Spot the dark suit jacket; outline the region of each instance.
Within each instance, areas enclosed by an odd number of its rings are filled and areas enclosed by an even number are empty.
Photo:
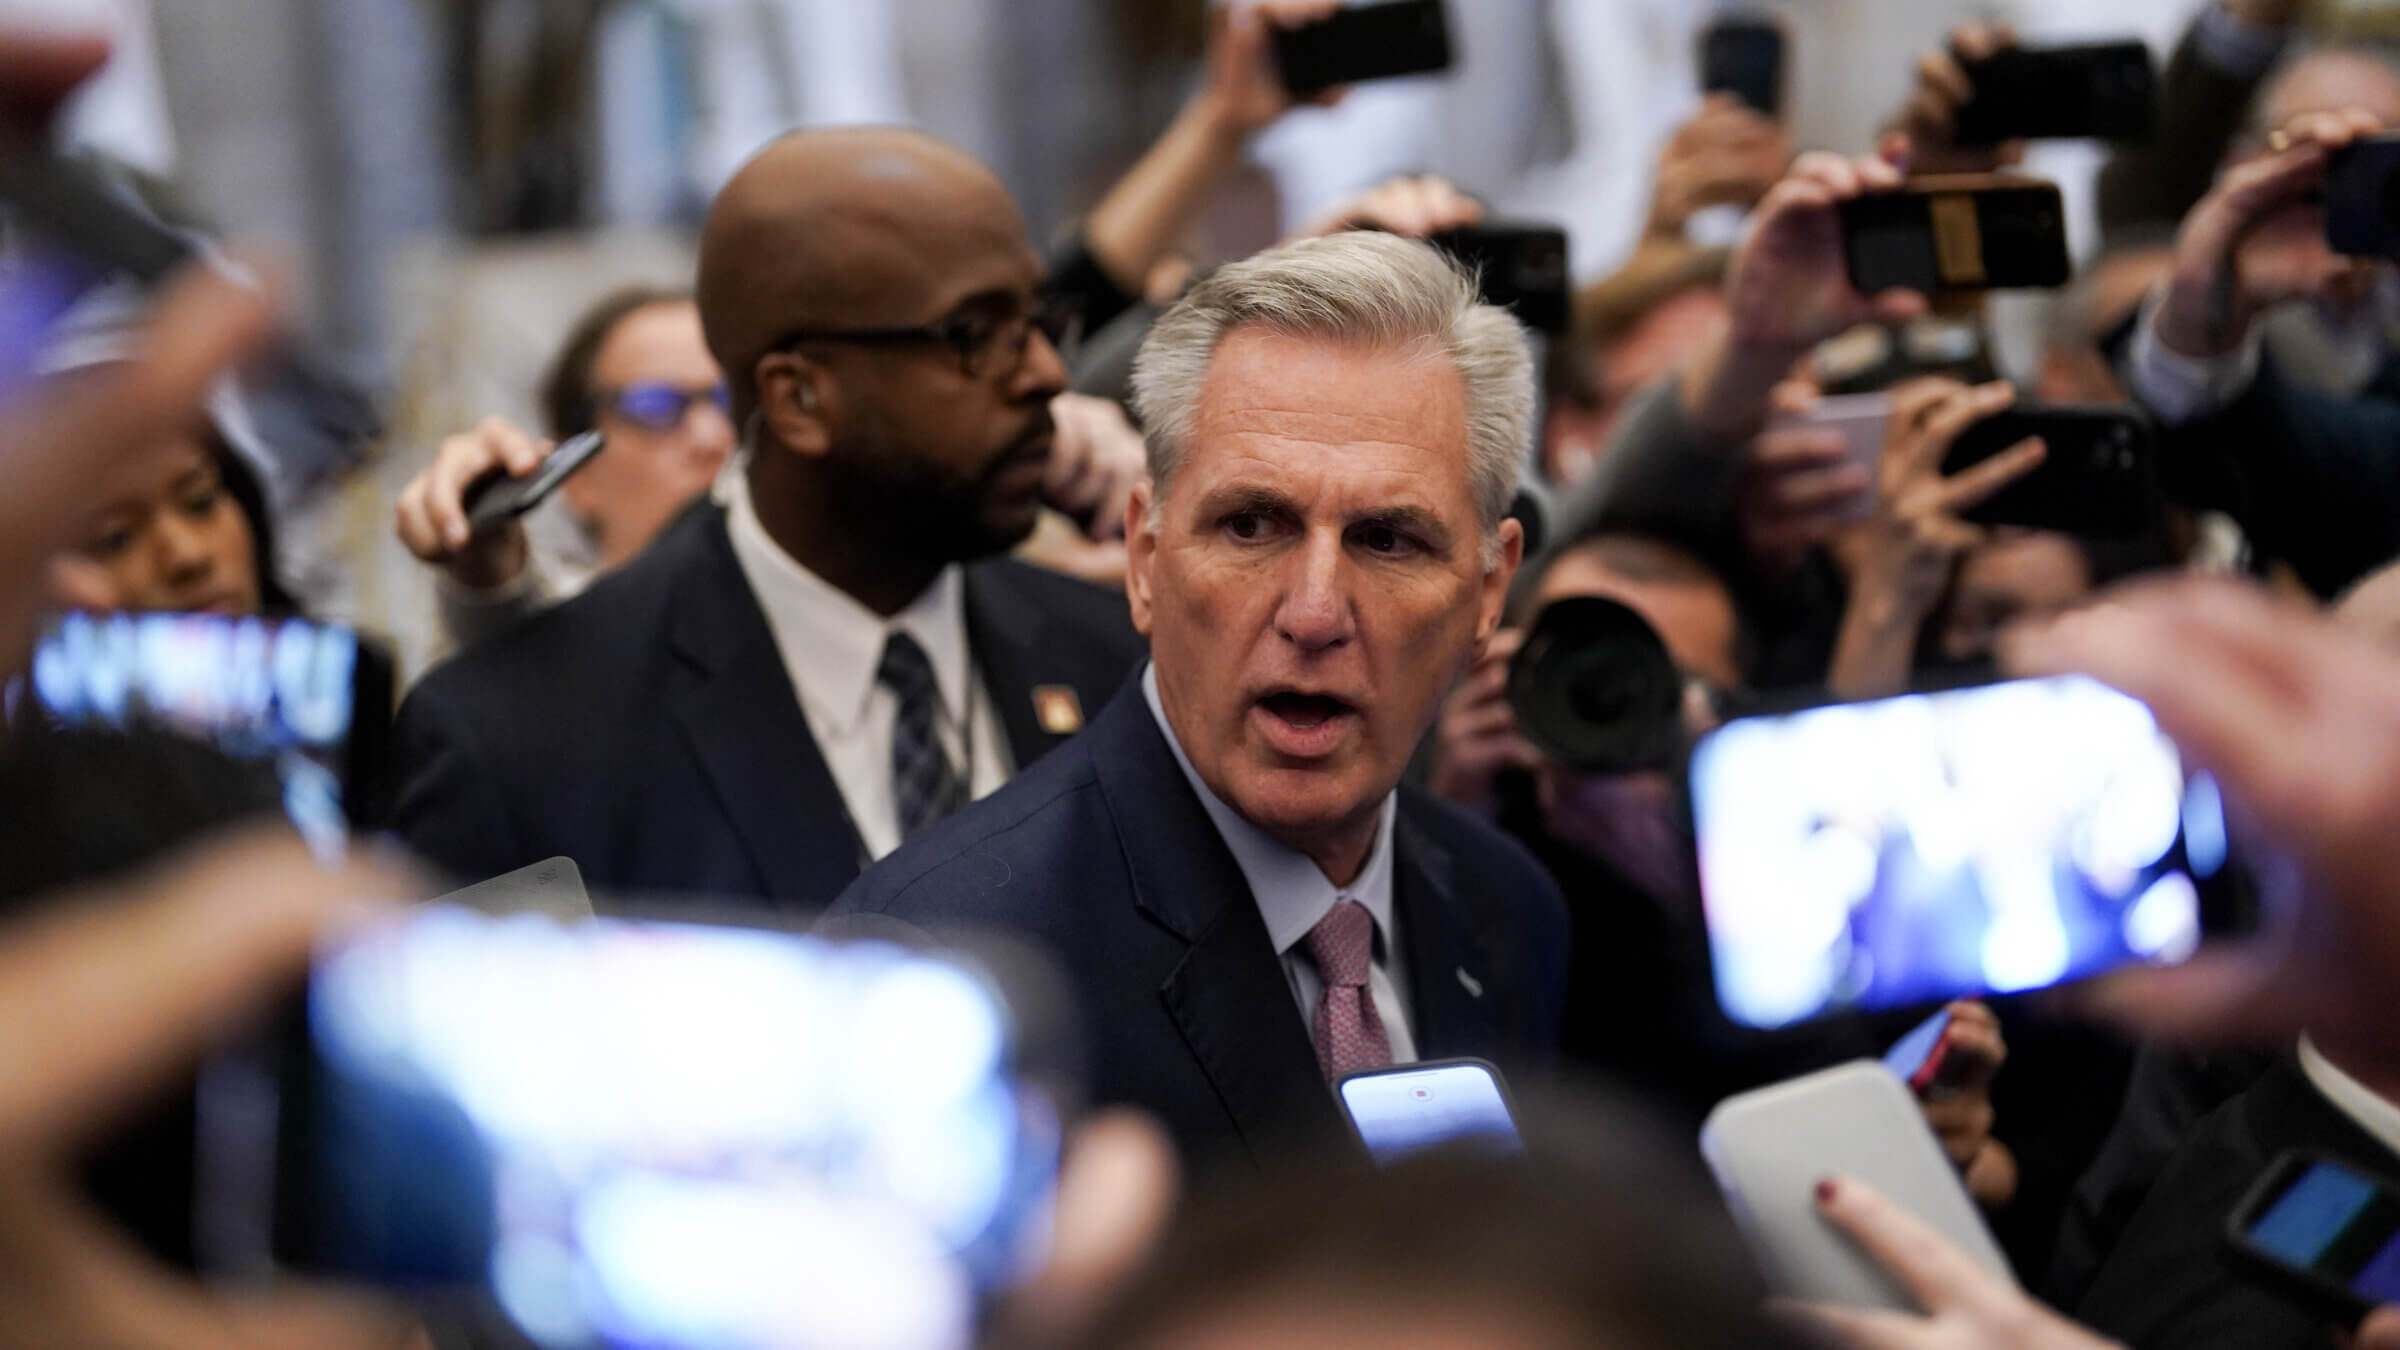
[[[2250,1088],[2209,1115],[2176,1152],[2074,1311],[2077,1320],[2138,1350],[2334,1350],[2334,1329],[2306,1310],[2246,1277],[2224,1254],[2221,1235],[2228,1215],[2269,1163],[2286,1148],[2313,1149],[2381,1176],[2400,1169],[2400,1159],[2328,1102],[2290,1060],[2271,1066]]]
[[[1345,1128],[1313,1055],[1312,1040],[1242,873],[1176,761],[1136,682],[1128,682],[1083,736],[999,792],[928,831],[870,871],[837,902],[833,914],[886,914],[929,930],[983,926],[1033,941],[1063,967],[1085,1032],[1094,1100],[1145,1107],[1170,1128],[1188,1164],[1201,1171],[1341,1139]],[[1423,1059],[1475,1054],[1518,1069],[1547,1067],[1560,1035],[1568,945],[1566,909],[1554,883],[1522,846],[1410,785],[1402,785],[1395,819],[1394,894],[1416,1048]]]
[[[863,851],[837,787],[814,742],[765,618],[733,553],[720,507],[687,512],[638,560],[579,596],[457,656],[424,679],[402,705],[395,733],[399,786],[393,815],[397,832],[424,857],[470,881],[556,855],[573,857],[591,889],[621,893],[699,893],[814,914],[859,873]],[[1006,559],[966,567],[965,608],[973,656],[1020,770],[1066,739],[1044,730],[1032,697],[1039,686],[1067,686],[1089,711],[1102,703],[1145,652],[1119,595]]]

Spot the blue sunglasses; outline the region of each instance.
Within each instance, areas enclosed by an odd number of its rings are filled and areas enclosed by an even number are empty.
[[[639,382],[617,389],[600,389],[596,395],[601,404],[634,425],[655,432],[670,432],[680,427],[694,404],[705,400],[730,417],[731,410],[729,389],[722,383],[703,388],[687,389],[660,382]]]

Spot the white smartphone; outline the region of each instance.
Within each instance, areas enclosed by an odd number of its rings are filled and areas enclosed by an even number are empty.
[[[1891,395],[1883,390],[1864,393],[1823,397],[1804,413],[1776,413],[1770,420],[1770,429],[1801,427],[1822,428],[1838,432],[1844,439],[1843,463],[1866,471],[1871,481],[1879,464],[1891,410]],[[1864,519],[1875,508],[1875,492],[1860,493],[1848,514],[1850,519]]]
[[[1448,1143],[1467,1142],[1502,1152],[1515,1152],[1521,1147],[1515,1116],[1498,1069],[1480,1059],[1461,1058],[1352,1073],[1340,1080],[1337,1091],[1346,1113],[1364,1146],[1379,1165],[1407,1154]]]
[[[1849,1009],[1888,1009],[2045,987],[2134,963],[2177,963],[2193,954],[2205,933],[2231,928],[2237,891],[2212,883],[2229,861],[2226,821],[2214,781],[2188,768],[2142,702],[2084,677],[2016,681],[1734,720],[1702,740],[1692,756],[1689,787],[1714,978],[1721,1007],[1739,1024],[1768,1029]]]
[[[437,898],[436,903],[454,905],[496,917],[522,913],[537,913],[561,920],[590,919],[596,912],[575,860],[562,854],[470,885]]]
[[[2015,1283],[2004,1257],[1906,1087],[1879,1062],[1864,1059],[1728,1098],[1709,1113],[1699,1144],[1740,1232],[1777,1294],[1841,1306],[1921,1311],[1901,1283],[1816,1211],[1814,1189],[1832,1175],[1865,1182],[1925,1223],[1995,1276]]]

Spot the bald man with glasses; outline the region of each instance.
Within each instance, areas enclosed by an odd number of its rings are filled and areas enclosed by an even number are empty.
[[[1042,263],[1005,188],[980,163],[938,141],[896,129],[795,132],[764,149],[721,193],[703,230],[697,292],[701,323],[749,457],[720,497],[679,517],[640,558],[575,599],[483,644],[429,675],[400,710],[395,826],[416,850],[466,879],[490,876],[557,854],[574,857],[594,891],[710,894],[803,913],[824,905],[867,864],[1073,735],[1142,656],[1121,597],[1000,557],[1034,528],[1052,455],[1051,401],[1066,383],[1057,343],[1070,325],[1044,296]]]

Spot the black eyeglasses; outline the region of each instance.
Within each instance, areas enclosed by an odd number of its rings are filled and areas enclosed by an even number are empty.
[[[683,388],[660,382],[638,382],[619,388],[603,388],[596,391],[596,401],[626,421],[652,432],[671,432],[680,427],[694,404],[706,401],[730,417],[730,393],[724,383],[698,388]]]
[[[812,341],[864,346],[948,345],[956,352],[962,374],[971,380],[1015,373],[1022,368],[1032,334],[1037,328],[1064,357],[1080,338],[1081,312],[1071,300],[1047,294],[999,291],[971,296],[938,321],[930,325],[800,330],[788,333],[772,345],[778,352]]]

